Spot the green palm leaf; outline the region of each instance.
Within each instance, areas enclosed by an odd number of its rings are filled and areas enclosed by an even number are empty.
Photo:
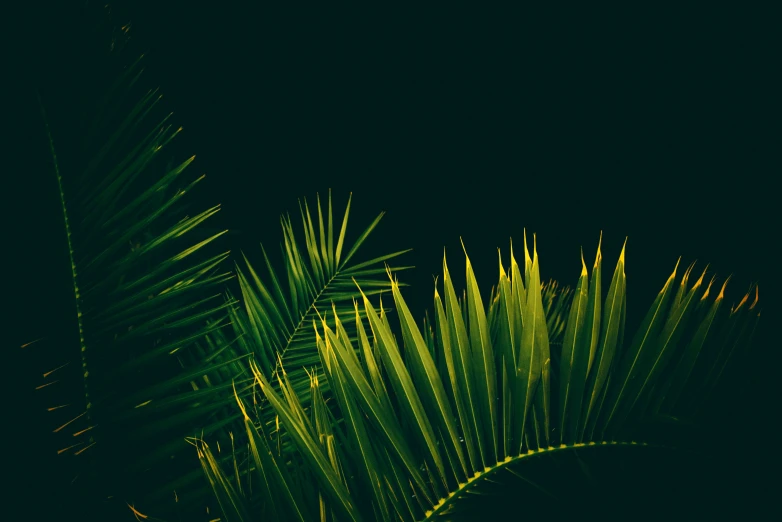
[[[582,252],[582,272],[576,288],[574,301],[571,307],[561,354],[560,373],[560,389],[559,393],[560,403],[560,426],[561,442],[565,444],[572,444],[576,439],[586,381],[589,351],[586,345],[587,338],[583,331],[586,319],[588,295],[588,275]]]

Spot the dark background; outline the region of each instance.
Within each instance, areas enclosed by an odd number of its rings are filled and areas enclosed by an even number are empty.
[[[433,275],[440,274],[444,247],[453,274],[463,274],[462,237],[486,298],[497,276],[497,246],[507,255],[509,237],[521,248],[522,229],[537,233],[542,275],[572,285],[580,272],[579,247],[591,266],[599,234],[603,230],[604,278],[608,280],[626,236],[630,332],[680,257],[705,264],[721,278],[733,273],[731,300],[737,300],[751,282],[771,283],[765,268],[776,238],[771,204],[773,181],[778,175],[778,125],[772,117],[780,62],[772,51],[780,44],[766,23],[768,13],[702,8],[607,10],[506,11],[487,7],[272,7],[261,3],[139,2],[113,3],[115,20],[131,22],[131,40],[148,54],[147,81],[160,86],[166,102],[184,128],[181,158],[196,153],[194,168],[207,174],[204,202],[224,204],[219,223],[242,233],[231,237],[232,248],[256,256],[260,241],[273,253],[281,238],[278,216],[287,211],[297,217],[297,199],[332,192],[338,216],[352,191],[352,239],[381,211],[388,212],[364,250],[362,259],[406,248],[414,249],[397,262],[417,266],[399,277],[412,286],[403,292],[418,317],[431,305]],[[9,200],[19,243],[7,256],[21,262],[11,283],[18,314],[11,337],[14,397],[8,425],[31,427],[11,430],[30,459],[19,473],[21,487],[54,511],[82,508],[57,493],[59,477],[51,456],[35,450],[46,438],[31,390],[40,361],[16,348],[40,331],[39,323],[55,310],[46,292],[55,279],[48,246],[62,230],[45,225],[56,217],[53,179],[40,153],[43,137],[32,86],[49,93],[68,79],[67,43],[81,32],[78,7],[43,1],[9,18],[13,36],[10,84],[19,90],[8,107],[21,117],[13,133],[20,145],[12,147]],[[743,388],[761,396],[771,393],[771,350],[762,345],[757,372]],[[761,406],[727,422],[765,424]],[[761,438],[762,426],[750,440]]]

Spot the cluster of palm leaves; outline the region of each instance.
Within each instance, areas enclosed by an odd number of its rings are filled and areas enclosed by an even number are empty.
[[[274,427],[263,421],[263,409],[236,394],[245,422],[252,457],[245,461],[230,451],[223,466],[204,439],[195,441],[206,473],[228,520],[411,520],[460,519],[460,500],[481,489],[481,484],[503,482],[509,475],[524,478],[525,461],[592,446],[632,446],[665,445],[644,432],[642,421],[655,418],[673,420],[692,414],[709,396],[729,360],[748,345],[758,314],[748,295],[731,310],[723,310],[724,284],[718,293],[704,281],[705,271],[693,283],[690,268],[678,279],[674,269],[630,342],[625,344],[625,281],[623,249],[603,302],[601,288],[601,256],[599,248],[590,277],[585,265],[569,304],[561,346],[550,342],[536,250],[530,258],[526,245],[523,272],[511,252],[509,271],[500,266],[499,281],[485,308],[468,258],[465,298],[458,298],[444,259],[443,264],[443,296],[435,289],[435,324],[419,328],[406,305],[396,281],[390,277],[403,342],[397,341],[386,314],[376,310],[365,295],[349,319],[335,309],[313,322],[324,381],[314,366],[309,374],[309,397],[305,403],[285,371],[275,373],[276,387],[266,372],[251,362],[255,383],[279,422]],[[355,325],[356,337],[345,329],[347,321]],[[326,384],[334,404],[328,405]]]
[[[159,109],[159,93],[141,89],[141,59],[125,63],[126,46],[112,46],[107,59],[110,79],[85,115],[83,147],[58,162],[58,137],[45,126],[61,203],[72,286],[74,334],[62,344],[38,388],[50,395],[59,455],[73,467],[74,479],[98,496],[126,501],[136,515],[189,520],[194,513],[224,520],[428,520],[467,517],[471,495],[494,482],[546,489],[526,476],[526,464],[542,456],[572,453],[589,446],[637,446],[661,444],[643,428],[650,419],[672,421],[693,416],[709,397],[736,353],[747,348],[758,319],[756,286],[737,306],[724,307],[724,287],[691,276],[692,266],[678,279],[675,268],[635,334],[625,338],[626,297],[623,249],[604,298],[600,247],[590,274],[585,265],[574,289],[540,281],[538,252],[524,241],[522,266],[510,251],[509,266],[500,259],[499,279],[485,305],[468,258],[465,292],[458,294],[444,258],[442,286],[434,292],[434,319],[419,326],[404,301],[395,273],[409,266],[387,267],[399,251],[360,262],[357,252],[382,218],[382,213],[349,243],[349,199],[340,222],[334,216],[331,199],[300,205],[302,242],[289,215],[282,218],[282,271],[263,251],[263,272],[244,256],[233,272],[224,266],[231,253],[220,247],[227,231],[208,227],[220,206],[192,212],[184,202],[205,176],[188,176],[192,158],[173,164],[161,154],[179,131]]]

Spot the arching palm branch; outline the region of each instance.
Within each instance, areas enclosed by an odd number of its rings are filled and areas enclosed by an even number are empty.
[[[758,320],[757,288],[729,311],[723,304],[725,285],[717,292],[703,274],[693,282],[690,267],[678,281],[675,268],[633,337],[625,337],[626,296],[623,249],[603,301],[600,248],[590,275],[585,264],[569,307],[562,347],[552,349],[542,298],[537,251],[530,258],[525,241],[523,266],[511,255],[509,271],[500,266],[499,284],[488,307],[483,304],[468,258],[466,298],[459,302],[444,259],[443,294],[435,290],[435,323],[432,334],[419,330],[395,282],[392,289],[404,342],[397,343],[386,317],[363,298],[350,319],[359,335],[356,340],[345,332],[346,315],[330,313],[334,326],[316,320],[318,350],[337,408],[330,408],[322,394],[323,379],[313,373],[310,382],[312,397],[309,407],[303,407],[284,372],[276,376],[277,386],[252,363],[254,379],[296,450],[285,452],[247,402],[237,395],[252,450],[248,462],[235,461],[230,475],[218,464],[211,449],[202,439],[195,441],[207,475],[228,520],[470,520],[471,496],[512,483],[517,490],[533,486],[551,496],[551,484],[540,484],[533,470],[536,462],[567,453],[578,456],[592,447],[649,451],[654,447],[674,444],[677,440],[661,439],[645,424],[658,419],[676,423],[693,416],[709,397],[729,359],[746,350]],[[552,374],[558,375],[558,386],[552,386]]]

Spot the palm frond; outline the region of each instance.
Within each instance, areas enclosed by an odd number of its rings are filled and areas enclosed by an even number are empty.
[[[243,372],[237,362],[249,354],[236,351],[234,344],[218,355],[208,339],[229,325],[228,312],[235,302],[222,297],[225,285],[233,276],[224,264],[230,253],[221,244],[226,231],[207,228],[220,207],[216,205],[188,212],[188,196],[199,188],[205,175],[190,175],[193,156],[175,163],[166,151],[180,130],[161,109],[157,90],[143,90],[143,59],[127,60],[133,46],[115,46],[90,67],[96,73],[88,79],[74,75],[77,91],[96,94],[74,102],[70,120],[48,117],[57,94],[45,91],[39,99],[54,178],[60,198],[64,243],[62,266],[67,266],[71,293],[66,313],[72,318],[73,329],[51,343],[47,364],[59,371],[46,374],[39,388],[51,405],[60,459],[71,468],[79,484],[95,498],[112,497],[136,505],[152,490],[195,468],[186,456],[190,450],[182,438],[214,424],[216,412],[233,402],[232,389],[203,384],[223,372],[240,381]],[[84,130],[83,134],[70,136],[71,129]]]
[[[419,330],[390,271],[391,290],[399,317],[402,341],[398,345],[389,325],[363,294],[363,314],[354,310],[358,342],[346,332],[337,308],[316,323],[318,353],[341,418],[326,429],[323,419],[313,425],[290,387],[284,371],[276,389],[254,364],[255,379],[274,414],[278,415],[301,459],[290,457],[292,475],[306,467],[315,475],[325,506],[320,520],[468,520],[476,495],[511,494],[508,485],[556,498],[562,492],[536,480],[536,461],[561,464],[565,455],[577,456],[578,464],[591,477],[583,456],[598,450],[664,447],[672,443],[647,430],[649,420],[693,417],[733,357],[747,349],[758,315],[748,296],[719,323],[728,333],[714,334],[724,292],[712,299],[709,287],[703,289],[703,275],[692,284],[687,270],[674,293],[675,269],[628,346],[623,346],[626,310],[625,249],[620,255],[604,301],[594,286],[600,285],[600,248],[590,279],[585,263],[569,306],[545,306],[535,246],[530,257],[525,243],[524,275],[512,252],[509,272],[500,264],[500,278],[486,314],[468,258],[466,296],[460,303],[444,260],[444,299],[435,290],[435,322],[431,332]],[[550,319],[545,310],[567,312],[561,345],[549,342]],[[331,447],[315,442],[324,435],[342,443]],[[314,396],[320,396],[321,379],[310,378]],[[316,499],[312,498],[299,508],[317,511]],[[558,386],[551,386],[550,375],[558,374]],[[558,352],[558,365],[552,365],[552,352]],[[263,425],[263,414],[252,425]],[[311,408],[324,408],[320,401]]]
[[[350,317],[353,313],[353,300],[361,296],[355,286],[366,288],[368,294],[378,294],[389,289],[391,285],[386,279],[383,263],[406,252],[400,251],[358,263],[349,264],[355,254],[383,217],[384,213],[379,214],[359,236],[344,256],[343,252],[352,197],[348,200],[335,246],[334,224],[331,196],[329,192],[327,213],[324,219],[319,196],[317,200],[317,233],[307,202],[300,206],[305,248],[300,250],[290,217],[286,216],[281,219],[284,241],[282,246],[285,276],[279,277],[263,249],[263,255],[269,282],[265,284],[245,255],[245,267],[236,266],[247,320],[237,330],[257,358],[259,366],[268,378],[284,365],[292,381],[299,383],[309,383],[304,369],[319,363],[315,339],[310,325],[320,312],[333,304],[339,317]],[[288,284],[285,291],[280,281],[286,280]],[[412,267],[394,267],[392,272]]]

